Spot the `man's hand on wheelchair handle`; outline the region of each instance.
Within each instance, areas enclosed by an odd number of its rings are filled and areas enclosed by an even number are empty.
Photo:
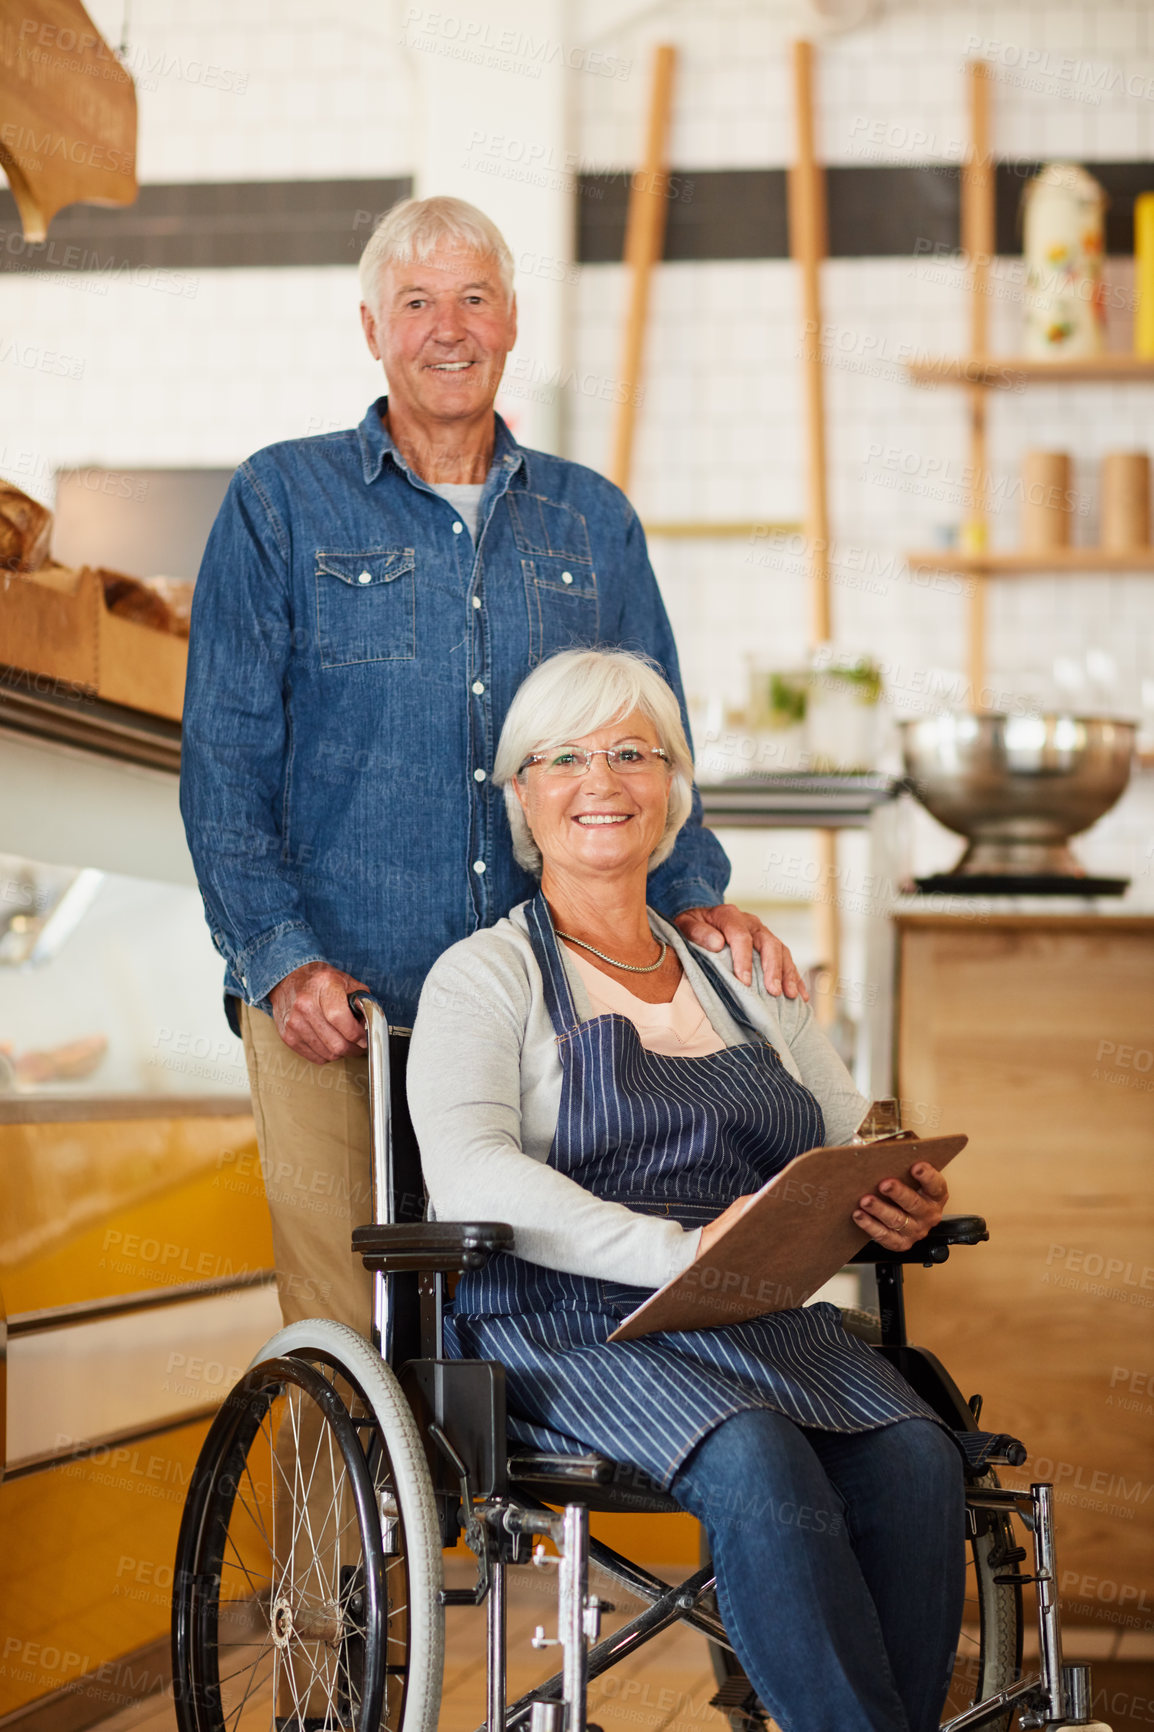
[[[948,1188],[943,1175],[927,1161],[920,1161],[910,1169],[915,1188],[896,1178],[882,1179],[877,1188],[879,1195],[864,1196],[853,1216],[854,1221],[885,1249],[892,1251],[907,1251],[940,1222],[948,1197]]]
[[[366,1031],[348,1006],[348,994],[360,990],[368,990],[365,983],[321,961],[315,961],[301,966],[282,979],[269,993],[274,1022],[282,1041],[293,1051],[318,1066],[366,1048]]]
[[[736,976],[746,985],[752,984],[752,955],[755,944],[760,955],[767,992],[776,996],[783,992],[787,998],[809,998],[808,991],[788,949],[758,918],[731,904],[690,908],[676,916],[674,923],[688,941],[713,951],[720,951],[728,944],[731,950]]]

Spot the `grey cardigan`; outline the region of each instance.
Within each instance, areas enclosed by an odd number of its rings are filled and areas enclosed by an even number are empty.
[[[442,1220],[501,1220],[513,1225],[518,1255],[549,1268],[649,1287],[660,1286],[692,1262],[701,1232],[600,1199],[547,1164],[559,1112],[562,1069],[521,904],[508,918],[450,947],[433,966],[422,991],[408,1066],[408,1095],[434,1216]],[[806,1002],[767,995],[756,957],[753,987],[737,982],[728,950],[709,957],[721,969],[756,1029],[777,1049],[788,1072],[812,1091],[824,1113],[827,1143],[843,1142],[855,1131],[867,1106]],[[681,934],[649,910],[650,926],[673,947],[712,1026],[727,1045],[743,1044],[750,1036],[733,1021]],[[561,946],[578,1016],[588,1021],[592,1011],[579,975]]]

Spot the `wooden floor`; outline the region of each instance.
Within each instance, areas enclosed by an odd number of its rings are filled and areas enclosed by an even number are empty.
[[[631,1658],[589,1685],[588,1718],[609,1732],[667,1732],[671,1727],[700,1728],[702,1732],[729,1732],[726,1718],[708,1706],[716,1688],[705,1637],[676,1628],[655,1639]],[[535,1629],[542,1625],[547,1636],[556,1635],[556,1572],[520,1568],[508,1571],[508,1692],[510,1702],[540,1684],[559,1667],[558,1649],[536,1651],[529,1645]],[[475,1732],[485,1717],[484,1610],[452,1607],[446,1614],[446,1665],[440,1732]],[[603,1632],[608,1632],[635,1616],[642,1606],[591,1570],[590,1591],[614,1602],[615,1612],[604,1619]],[[673,1581],[686,1572],[674,1569],[665,1573]]]
[[[705,1638],[680,1628],[665,1633],[589,1687],[589,1718],[607,1732],[727,1732],[727,1719],[708,1706],[716,1688]],[[1093,1665],[1095,1717],[1111,1724],[1115,1732],[1147,1732],[1154,1719],[1154,1633],[1072,1627],[1064,1632],[1065,1659],[1090,1661]],[[557,1668],[556,1650],[535,1651],[529,1644],[537,1625],[555,1635],[556,1597],[554,1572],[520,1568],[508,1571],[509,1700],[537,1686]],[[439,1732],[476,1732],[485,1718],[485,1609],[452,1607],[446,1611],[446,1660]],[[100,1732],[176,1732],[171,1696],[164,1694],[144,1699],[101,1723]],[[640,1607],[591,1569],[590,1590],[616,1602],[616,1611],[604,1621],[607,1632],[633,1616]],[[470,1586],[473,1574],[467,1559],[446,1558],[446,1581],[451,1586]],[[1026,1627],[1027,1660],[1038,1648],[1033,1630]],[[657,1566],[657,1573],[676,1581],[679,1568]]]
[[[660,1636],[589,1687],[588,1718],[610,1732],[728,1732],[728,1720],[708,1706],[716,1687],[705,1638],[679,1627]],[[535,1687],[559,1668],[558,1649],[534,1650],[530,1644],[535,1628],[543,1626],[548,1637],[556,1635],[556,1573],[529,1568],[508,1570],[508,1690],[510,1702]],[[486,1706],[485,1608],[451,1607],[446,1612],[446,1650],[440,1732],[473,1732],[484,1723]],[[171,1696],[163,1693],[139,1702],[101,1723],[100,1732],[176,1732]],[[641,1607],[591,1568],[589,1591],[614,1602],[616,1610],[603,1621],[604,1634],[633,1617]],[[459,1587],[471,1586],[476,1574],[469,1560],[446,1557],[446,1584]],[[657,1572],[673,1582],[689,1570],[657,1565]]]

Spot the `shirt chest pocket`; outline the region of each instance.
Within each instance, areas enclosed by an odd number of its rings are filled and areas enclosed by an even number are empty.
[[[415,550],[411,548],[373,549],[352,552],[316,550],[316,596],[318,641],[321,665],[330,668],[373,662],[414,659],[416,653],[415,608]]]
[[[529,666],[560,649],[596,645],[599,633],[598,589],[586,519],[577,509],[541,495],[511,490],[505,495],[514,539],[521,563],[528,616]]]
[[[595,645],[598,640],[599,612],[596,574],[591,566],[572,558],[536,554],[521,560],[529,620],[530,666],[560,649]]]

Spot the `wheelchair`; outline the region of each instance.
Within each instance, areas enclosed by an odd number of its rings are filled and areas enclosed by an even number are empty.
[[[678,1622],[708,1638],[719,1688],[711,1703],[740,1732],[770,1725],[730,1645],[717,1609],[709,1554],[686,1579],[670,1583],[589,1536],[589,1512],[675,1513],[677,1505],[633,1468],[590,1453],[551,1455],[508,1442],[502,1365],[443,1357],[442,1325],[449,1275],[478,1267],[513,1241],[507,1224],[427,1221],[418,1150],[404,1101],[408,1030],[391,1029],[377,1003],[364,993],[353,996],[368,1033],[374,1223],[355,1230],[352,1246],[375,1276],[372,1341],[331,1320],[301,1321],[275,1334],[225,1401],[210,1429],[188,1488],[174,1573],[172,1647],[175,1705],[180,1732],[434,1732],[439,1710],[446,1605],[487,1606],[486,1732],[586,1732],[589,1682]],[[1003,1490],[994,1468],[1025,1462],[1025,1448],[1012,1437],[986,1434],[967,1475],[967,1602],[943,1728],[1003,1732],[1090,1724],[1090,1669],[1062,1661],[1051,1485]],[[847,1325],[867,1335],[956,1433],[977,1434],[980,1396],[967,1402],[932,1352],[906,1344],[901,1266],[936,1263],[989,1236],[979,1217],[951,1217],[909,1253],[889,1254],[872,1244],[855,1259],[875,1265],[880,1312],[847,1314]],[[532,1646],[559,1648],[560,1670],[528,1695],[506,1701],[507,1570],[514,1565],[556,1570],[556,1636],[539,1627]],[[590,1566],[643,1606],[636,1616],[604,1635],[601,1618],[614,1607],[590,1591]],[[474,1587],[445,1588],[441,1554],[463,1537],[477,1564]],[[1035,1589],[1038,1659],[1023,1668],[1024,1588]]]

